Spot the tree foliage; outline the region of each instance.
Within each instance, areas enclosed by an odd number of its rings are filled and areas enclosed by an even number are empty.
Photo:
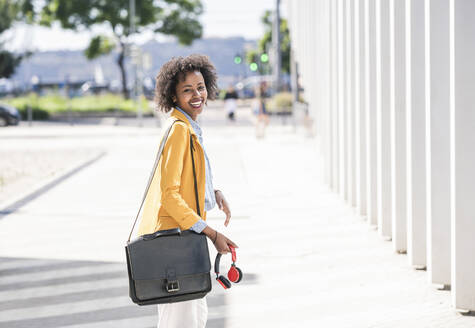
[[[254,61],[261,56],[259,54],[268,53],[271,48],[272,38],[272,11],[267,10],[261,18],[261,21],[265,28],[264,36],[258,41],[258,45],[257,49],[250,49],[246,55],[246,59],[250,62],[250,60]],[[281,17],[280,24],[280,30],[281,42],[280,46],[281,58],[281,68],[283,72],[288,73],[290,72],[290,37],[287,20],[282,18]],[[261,64],[259,67],[259,72],[263,72],[266,71],[266,66]]]
[[[91,59],[109,53],[117,47],[119,51],[117,62],[121,71],[123,91],[127,97],[126,74],[124,62],[128,37],[132,34],[130,23],[129,8],[129,0],[116,0],[112,1],[102,0],[82,0],[78,1],[64,0],[45,0],[40,21],[42,25],[50,26],[55,21],[59,21],[63,28],[80,31],[90,29],[95,26],[108,26],[114,38],[102,35],[97,35],[92,38],[85,52],[87,58]],[[191,44],[194,39],[201,37],[202,33],[202,26],[198,19],[204,10],[200,0],[135,0],[136,11],[135,24],[137,33],[148,31],[176,36],[180,43],[186,45]]]
[[[114,40],[106,36],[100,35],[99,35],[92,38],[87,48],[86,47],[85,53],[86,57],[91,60],[96,58],[104,54],[110,53],[115,47],[116,46]]]
[[[33,21],[33,5],[31,0],[23,0],[19,1],[11,0],[0,0],[0,34],[11,28],[13,23],[16,21],[24,21],[30,23]]]
[[[11,28],[15,21],[20,21],[31,22],[33,19],[33,6],[30,0],[17,1],[11,0],[0,0],[0,34],[1,34]],[[0,78],[8,78],[13,74],[23,58],[29,55],[28,53],[22,54],[16,54],[4,49],[3,44],[0,44]]]
[[[20,63],[22,59],[22,55],[16,55],[8,51],[4,50],[0,50],[0,78],[7,78],[14,74],[16,68]]]

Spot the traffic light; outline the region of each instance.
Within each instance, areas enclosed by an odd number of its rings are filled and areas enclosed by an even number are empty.
[[[269,58],[268,54],[264,53],[262,55],[261,53],[260,60],[260,61],[264,63],[268,62]]]
[[[234,63],[237,64],[241,64],[242,60],[241,56],[238,54],[239,55],[235,55],[234,59]]]
[[[257,71],[258,67],[257,63],[253,62],[250,64],[250,70],[254,72]]]

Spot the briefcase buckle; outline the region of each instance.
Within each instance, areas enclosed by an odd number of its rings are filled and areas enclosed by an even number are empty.
[[[180,287],[179,288],[179,283],[176,279],[175,281],[167,282],[167,284],[166,288],[168,293],[179,291]]]

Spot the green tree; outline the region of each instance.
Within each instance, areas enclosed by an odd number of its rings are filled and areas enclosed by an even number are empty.
[[[126,55],[128,38],[131,34],[129,11],[129,0],[82,0],[78,1],[64,0],[45,0],[45,4],[42,10],[41,24],[49,26],[55,21],[59,21],[63,28],[80,31],[90,29],[95,26],[108,26],[114,38],[103,35],[97,35],[92,38],[85,52],[88,59],[93,59],[109,53],[117,47],[119,54],[117,61],[121,74],[123,94],[128,99],[127,84],[127,76],[124,62]],[[202,36],[202,26],[198,20],[203,11],[201,0],[136,0],[136,15],[135,22],[137,34],[146,31],[176,36],[180,44],[188,45]]]
[[[0,35],[12,27],[13,23],[17,21],[32,22],[33,18],[33,7],[31,1],[27,0],[22,1],[6,0],[0,0]],[[22,59],[29,55],[30,53],[16,54],[4,49],[4,45],[0,43],[0,78],[9,78],[15,71],[15,70],[20,63]]]
[[[261,18],[261,21],[265,28],[264,36],[259,40],[257,49],[252,49],[247,52],[246,58],[249,63],[254,62],[258,63],[258,71],[262,74],[268,70],[267,63],[263,63],[254,60],[259,60],[262,54],[267,54],[271,46],[272,38],[272,11],[267,10]],[[281,41],[280,47],[281,55],[281,66],[282,72],[290,73],[290,38],[287,20],[282,18],[281,19],[280,27]]]

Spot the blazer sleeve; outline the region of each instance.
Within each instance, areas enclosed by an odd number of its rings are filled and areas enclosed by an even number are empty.
[[[172,127],[167,140],[162,155],[160,187],[161,189],[161,203],[163,207],[170,216],[175,219],[182,230],[188,230],[201,219],[192,207],[191,209],[179,193],[184,160],[186,153],[190,148],[188,127],[182,123],[178,122]]]

